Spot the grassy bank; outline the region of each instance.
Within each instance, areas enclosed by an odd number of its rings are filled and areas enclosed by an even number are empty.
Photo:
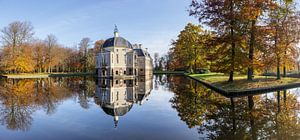
[[[22,78],[40,78],[55,77],[59,77],[76,76],[92,76],[96,74],[94,73],[22,73],[18,74],[1,74],[0,77],[5,78],[11,78],[15,79]]]
[[[228,82],[228,75],[225,75],[221,73],[210,73],[208,74],[193,74],[187,75],[194,78],[200,80],[204,81],[212,85],[227,91],[231,91],[248,90],[260,88],[266,88],[270,87],[270,88],[278,86],[283,86],[291,84],[300,83],[300,79],[298,78],[282,77],[282,79],[276,81],[276,77],[272,76],[254,76],[254,80],[252,81],[248,81],[246,75],[240,75],[234,76],[234,82]]]
[[[186,72],[182,71],[153,71],[153,74],[183,74]]]

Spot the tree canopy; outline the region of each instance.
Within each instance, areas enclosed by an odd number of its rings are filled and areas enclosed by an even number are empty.
[[[31,23],[27,22],[15,21],[5,27],[1,30],[1,41],[2,43],[0,51],[0,72],[5,73],[30,73],[39,72],[37,73],[45,72],[49,73],[54,72],[94,72],[95,66],[95,57],[96,53],[98,53],[103,42],[102,40],[96,41],[94,46],[91,46],[91,40],[88,38],[83,38],[79,44],[73,47],[69,47],[61,45],[55,35],[51,34],[47,35],[45,39],[34,38],[34,29]]]
[[[299,52],[298,46],[300,38],[300,13],[296,8],[296,3],[292,0],[278,1],[280,0],[267,0],[263,1],[259,0],[192,0],[190,6],[189,15],[197,18],[200,24],[196,25],[188,23],[182,32],[180,32],[177,39],[172,41],[173,46],[168,53],[169,62],[172,70],[183,70],[192,72],[196,69],[207,69],[211,71],[227,73],[229,76],[228,81],[232,83],[234,74],[247,74],[248,80],[252,81],[254,74],[259,74],[276,72],[278,80],[281,76],[286,76],[287,71],[295,71],[298,66]]]

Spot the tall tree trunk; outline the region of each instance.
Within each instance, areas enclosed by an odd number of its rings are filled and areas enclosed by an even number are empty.
[[[285,74],[287,74],[286,69],[286,59],[287,55],[288,41],[287,43],[288,38],[286,35],[286,40],[285,47],[284,56],[285,60],[283,62],[283,77],[284,77],[288,76]]]
[[[280,72],[280,56],[277,56],[277,80],[281,79]]]
[[[255,28],[256,24],[256,20],[252,20],[251,31],[250,43],[249,48],[249,57],[250,63],[248,67],[247,80],[252,81],[253,79],[253,62],[254,52],[255,38],[256,26]]]
[[[277,42],[278,44],[278,30],[276,26],[275,40],[275,47],[276,51],[277,63],[277,80],[281,79],[280,72],[280,52],[278,46]]]
[[[231,68],[228,82],[233,82],[234,68],[235,68],[234,64],[235,66],[235,45],[234,41],[231,45],[232,49],[231,47]]]
[[[14,61],[16,56],[15,53],[16,53],[15,48],[16,50],[16,40],[17,39],[13,38],[12,51],[12,61],[13,69],[13,73],[16,73],[15,61]]]
[[[232,134],[235,134],[236,130],[236,122],[235,109],[234,98],[231,97],[230,99],[231,103],[231,113],[232,111],[231,115],[233,116],[232,119],[232,126],[233,126],[232,130]]]
[[[286,102],[286,96],[287,90],[285,90],[283,91],[284,95],[284,102]]]
[[[255,120],[252,113],[250,113],[250,121],[251,131],[252,139],[255,139],[253,140],[257,139],[257,131],[255,125]],[[253,96],[248,96],[248,106],[251,111],[253,110],[254,104]]]
[[[289,39],[288,34],[288,30],[287,30],[288,28],[286,24],[285,26],[285,22],[287,18],[288,14],[288,3],[289,2],[285,1],[285,6],[286,6],[284,10],[286,12],[284,12],[285,14],[283,19],[282,26],[284,30],[285,36],[285,45],[284,56],[285,60],[283,60],[283,77],[286,77],[286,61],[287,53],[288,43],[289,45],[288,41]]]
[[[283,77],[287,77],[285,76],[287,75],[285,62],[284,61],[283,73]]]
[[[194,61],[194,72],[197,71],[196,68],[196,58]]]
[[[232,18],[230,25],[231,25],[230,29],[231,47],[231,65],[229,78],[228,82],[233,82],[233,77],[235,65],[235,44],[234,35],[234,31],[233,27],[234,25],[234,21]],[[232,14],[234,14],[233,7],[233,0],[231,0],[230,10]]]
[[[248,96],[248,106],[250,110],[252,110],[254,106],[253,96]]]
[[[278,105],[277,103],[278,111],[279,113],[281,109],[280,108],[280,100],[281,96],[280,98],[281,94],[280,96],[280,91],[277,91],[277,99]]]

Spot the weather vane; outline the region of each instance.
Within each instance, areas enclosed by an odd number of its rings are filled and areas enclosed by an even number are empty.
[[[118,32],[118,28],[116,24],[115,23],[115,28],[114,32]]]

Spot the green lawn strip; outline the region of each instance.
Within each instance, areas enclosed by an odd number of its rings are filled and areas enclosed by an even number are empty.
[[[225,80],[226,76],[225,77],[223,73],[209,73],[207,74],[186,74],[189,76],[199,79],[207,81],[211,83],[214,82],[218,81],[222,81]]]
[[[64,76],[73,76],[88,75],[92,75],[95,73],[21,73],[17,74],[1,74],[1,77],[14,78],[32,78],[45,77],[49,77]]]
[[[49,74],[50,77],[65,76],[77,76],[92,75],[97,75],[95,73],[91,73],[87,72],[88,73],[57,73]]]
[[[300,83],[300,79],[296,78],[292,78],[288,77],[282,78],[280,80],[276,80],[276,77],[270,76],[254,76],[254,80],[252,81],[247,81],[247,76],[245,75],[238,75],[234,76],[234,82],[231,83],[227,82],[228,78],[228,75],[226,75],[218,73],[212,73],[208,74],[193,74],[187,75],[198,79],[203,80],[215,86],[223,89],[227,91],[232,91],[243,90],[259,88],[266,87],[270,87],[286,85],[293,83]]]
[[[154,74],[183,74],[186,72],[182,71],[153,71]]]

